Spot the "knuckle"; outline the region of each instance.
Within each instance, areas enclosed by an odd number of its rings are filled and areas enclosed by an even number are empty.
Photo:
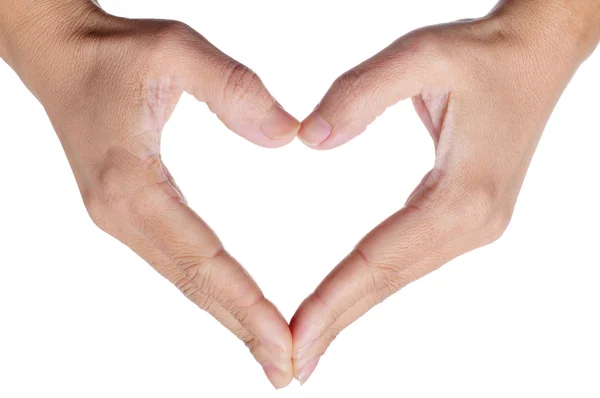
[[[182,22],[174,20],[159,20],[150,25],[148,29],[148,34],[144,37],[141,47],[137,46],[140,41],[136,41],[136,51],[141,51],[143,57],[139,57],[145,69],[152,71],[166,67],[173,67],[185,60],[198,49],[204,47],[207,42],[205,38],[188,25]]]
[[[366,71],[359,68],[355,68],[346,72],[337,78],[334,83],[332,88],[334,92],[340,94],[350,102],[357,99],[360,99],[362,90],[367,86],[366,82],[368,79]]]
[[[115,210],[126,209],[134,212],[144,210],[147,200],[165,194],[168,190],[170,183],[164,171],[159,155],[151,155],[145,158],[136,156],[123,149],[114,148],[108,151],[100,165],[96,169],[94,183],[98,195],[105,205]]]
[[[260,341],[255,338],[246,328],[241,325],[236,325],[232,327],[231,332],[241,340],[250,351],[255,358],[259,358],[259,349],[261,346]]]
[[[214,304],[216,291],[213,283],[211,277],[210,267],[205,266],[205,261],[195,256],[176,256],[173,260],[178,277],[171,281],[185,296],[196,304],[200,308],[206,311],[210,312],[211,308]]]
[[[327,301],[319,291],[318,289],[313,293],[312,298],[315,302],[319,303],[319,305],[326,309],[330,317],[330,321],[333,322],[339,318],[341,314],[338,310]]]
[[[369,284],[370,291],[369,293],[379,294],[385,290],[389,289],[392,280],[397,272],[397,269],[393,266],[387,265],[378,259],[372,259],[360,245],[355,247],[354,252],[360,263],[364,265],[368,269],[371,280]]]
[[[507,229],[509,224],[512,217],[512,208],[506,209],[501,208],[500,210],[496,212],[486,226],[484,238],[485,238],[484,244],[490,244],[500,239],[504,233]]]
[[[80,186],[80,192],[85,208],[88,210],[93,207],[97,206],[97,196],[95,190],[90,186],[86,185],[84,186]]]
[[[165,52],[169,53],[179,50],[175,47],[180,44],[185,44],[195,39],[197,39],[201,36],[185,23],[174,20],[162,20],[157,22],[157,24],[154,30],[150,44],[150,49],[153,50],[153,54],[159,56]]]
[[[449,42],[438,32],[432,29],[429,29],[424,31],[419,35],[415,37],[414,43],[416,52],[421,55],[425,56],[430,59],[436,59],[445,55],[445,50]]]
[[[233,104],[239,103],[246,99],[254,98],[256,96],[262,93],[262,82],[256,73],[239,62],[232,60],[228,60],[224,69],[224,86],[222,102],[227,102]]]
[[[407,284],[402,277],[403,268],[400,261],[394,256],[377,254],[376,256],[368,255],[365,249],[360,244],[354,248],[354,253],[358,258],[360,263],[367,268],[370,279],[364,299],[369,307],[374,307],[399,290]]]
[[[93,223],[100,229],[105,232],[109,232],[109,223],[107,219],[107,212],[103,202],[95,195],[95,194],[91,193],[84,196],[84,204],[88,214]]]
[[[367,125],[380,115],[374,111],[377,109],[369,104],[379,93],[381,89],[385,84],[385,73],[380,73],[386,69],[373,65],[367,66],[357,67],[346,72],[340,76],[335,80],[328,93],[326,101],[320,105],[320,106],[333,114],[333,119],[347,120],[347,118],[352,120],[354,114],[360,114],[362,120],[368,120]]]
[[[144,219],[149,219],[156,220],[160,212],[168,205],[170,201],[177,202],[183,202],[182,198],[173,188],[169,180],[164,177],[157,177],[153,175],[147,175],[142,170],[142,175],[138,178],[136,173],[132,176],[140,180],[131,183],[127,182],[127,188],[117,205],[121,205],[123,210],[127,212],[134,218],[138,220],[137,222],[144,231],[151,233],[144,224]]]
[[[120,148],[114,147],[107,150],[100,163],[93,174],[94,176],[94,184],[99,197],[109,206],[122,200],[126,195],[126,181],[128,178],[125,174],[125,163],[130,161],[126,151]]]
[[[195,298],[195,300],[193,300],[198,307],[203,310],[209,312],[207,313],[212,313],[213,309],[215,305],[215,301],[210,295],[204,294],[199,294],[200,297]],[[195,297],[189,296],[188,297],[192,299]]]
[[[204,291],[208,290],[210,275],[209,277],[209,272],[203,272],[202,262],[195,257],[180,257],[176,259],[175,263],[178,269],[182,271],[183,275],[179,280],[175,281],[175,284],[179,290],[183,292],[188,298],[195,294],[198,291]]]
[[[458,214],[465,224],[466,230],[481,230],[487,225],[494,216],[497,206],[497,198],[493,191],[485,188],[476,188],[469,192],[458,210]]]
[[[251,335],[246,329],[240,327],[237,331],[234,331],[234,333],[246,346],[250,351],[252,355],[258,358],[260,353],[260,350],[262,346],[261,341]]]
[[[450,201],[449,209],[447,208],[445,213],[453,230],[461,234],[476,234],[479,240],[481,245],[489,244],[499,239],[507,227],[509,222],[512,210],[506,210],[506,202],[498,189],[488,186],[479,186],[462,191],[468,193],[455,200]]]
[[[107,166],[102,168],[102,169],[98,176],[98,193],[99,197],[107,206],[111,206],[122,201],[125,196],[122,180],[116,168],[111,166]]]
[[[214,300],[221,299],[221,295],[212,277],[212,266],[216,258],[224,253],[224,249],[219,249],[214,254],[209,256],[187,255],[182,254],[175,256],[174,261],[175,266],[179,271],[181,277],[173,282],[177,288],[187,297],[191,299],[198,293],[204,298],[198,304],[201,308],[206,310],[210,300]]]
[[[160,24],[158,31],[159,35],[161,35],[169,39],[183,39],[188,38],[190,34],[195,32],[190,26],[180,21],[176,20],[163,20]]]
[[[401,51],[398,52],[402,58],[401,60],[395,59],[394,62],[397,65],[402,65],[406,62],[412,62],[423,68],[431,69],[435,74],[446,73],[450,65],[455,52],[456,43],[454,39],[446,34],[440,34],[436,27],[428,27],[411,32],[403,38],[399,39],[396,45]]]

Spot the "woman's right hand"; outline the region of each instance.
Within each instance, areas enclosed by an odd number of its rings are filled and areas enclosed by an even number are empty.
[[[216,318],[247,345],[275,387],[283,387],[292,380],[292,348],[291,335],[287,322],[243,268],[225,250],[211,229],[190,209],[160,157],[160,135],[181,94],[186,91],[208,105],[227,127],[254,143],[267,147],[280,147],[294,139],[300,124],[280,107],[253,72],[221,52],[191,28],[179,22],[151,20],[129,20],[108,15],[92,2],[84,0],[69,0],[58,5],[54,1],[6,0],[0,4],[1,54],[44,106],[65,150],[90,216],[99,227],[131,248],[180,289],[187,297]]]

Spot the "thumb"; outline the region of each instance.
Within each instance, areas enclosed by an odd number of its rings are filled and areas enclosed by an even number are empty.
[[[399,39],[381,52],[340,76],[333,84],[319,105],[303,122],[298,134],[304,143],[315,149],[331,149],[341,145],[361,134],[369,125],[389,107],[405,99],[421,94],[426,80],[431,78],[435,57],[428,40],[422,34],[410,34]]]
[[[183,77],[183,84],[185,91],[194,96],[200,101],[206,103],[209,107],[229,129],[250,141],[264,147],[277,147],[287,144],[295,138],[301,124],[280,106],[266,88],[260,78],[252,70],[223,53],[198,33],[186,27],[188,36],[191,32],[194,39],[185,41],[186,50],[184,60],[178,67],[179,75]]]

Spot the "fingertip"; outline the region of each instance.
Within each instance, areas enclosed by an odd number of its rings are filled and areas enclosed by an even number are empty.
[[[268,350],[273,360],[285,362],[290,362],[292,355],[292,336],[288,324],[283,316],[275,306],[267,299],[263,298],[260,303],[256,304],[252,308],[248,310],[248,318],[253,320],[251,328],[256,337],[264,348]]]
[[[303,354],[316,338],[315,334],[317,331],[312,329],[317,326],[317,321],[313,327],[310,317],[311,313],[309,299],[306,299],[301,305],[290,321],[290,325],[289,327],[292,338],[292,358],[296,361],[302,358]]]
[[[267,377],[275,389],[279,390],[289,385],[293,379],[293,374],[289,371],[284,371],[274,365],[268,363],[263,365],[263,369]]]
[[[244,340],[258,363],[262,366],[267,376],[275,388],[285,387],[293,377],[293,367],[291,355],[292,351],[292,344],[291,335],[287,321],[272,303],[264,297],[247,307],[245,313],[239,314],[242,318],[241,324],[250,335],[251,339],[246,336]]]
[[[269,112],[262,122],[261,127],[261,131],[266,138],[277,142],[288,143],[295,138],[301,126],[300,122],[286,111],[276,102],[273,107]]]
[[[271,139],[263,135],[264,136],[257,140],[249,140],[252,142],[264,148],[275,149],[280,148],[289,144],[296,138],[296,134],[292,134],[282,139]]]
[[[304,120],[298,133],[298,137],[308,146],[315,149],[320,149],[319,146],[325,142],[330,136],[332,131],[332,127],[316,110]]]

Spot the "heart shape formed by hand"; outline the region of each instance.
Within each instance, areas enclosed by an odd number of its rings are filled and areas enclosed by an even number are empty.
[[[82,40],[91,40],[97,64],[88,65],[92,78],[47,88],[47,80],[27,82],[39,93],[58,132],[90,214],[98,226],[132,248],[199,306],[207,311],[246,343],[275,387],[284,387],[295,377],[304,383],[335,336],[361,315],[399,289],[459,255],[497,239],[505,229],[539,136],[570,74],[559,70],[555,85],[519,73],[519,52],[511,53],[507,63],[504,36],[491,18],[424,29],[408,34],[378,54],[338,78],[314,112],[301,124],[281,108],[254,73],[225,55],[189,27],[170,21],[117,21],[102,13],[94,28],[102,34],[82,34]],[[436,163],[402,208],[365,237],[302,304],[289,324],[246,272],[226,251],[213,232],[189,207],[160,157],[160,133],[184,90],[206,104],[231,130],[261,146],[276,147],[290,143],[297,135],[312,149],[332,149],[357,136],[388,107],[410,97],[436,145]],[[505,81],[516,87],[536,87],[536,91],[505,90]],[[128,70],[122,68],[124,56],[130,57]],[[75,91],[72,85],[86,83]],[[497,68],[502,61],[510,67]],[[68,62],[63,69],[74,68]],[[55,98],[69,98],[57,103]]]

